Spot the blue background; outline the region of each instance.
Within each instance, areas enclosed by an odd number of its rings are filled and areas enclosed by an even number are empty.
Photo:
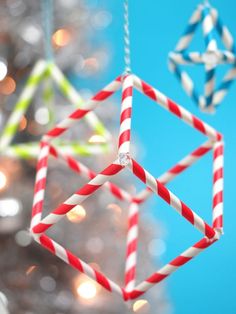
[[[186,0],[146,1],[130,0],[130,23],[132,68],[133,72],[224,134],[225,140],[225,234],[220,241],[178,271],[167,280],[167,288],[173,307],[173,313],[183,314],[236,313],[235,290],[235,243],[234,222],[236,218],[235,201],[236,201],[235,184],[236,168],[235,164],[236,148],[236,126],[235,122],[236,112],[235,100],[236,84],[231,88],[229,93],[214,115],[208,115],[200,112],[182,89],[175,76],[169,72],[167,65],[167,55],[169,51],[173,50],[186,25],[189,18],[199,2]],[[144,97],[137,93],[134,100],[133,121],[133,139],[139,139],[140,153],[137,158],[151,173],[157,176],[204,141],[204,137]],[[211,222],[212,154],[208,155],[176,179],[169,185],[170,189],[198,213],[205,217],[206,221]],[[159,199],[154,197],[148,207],[142,210],[147,213],[151,211],[153,217],[162,222],[162,226],[166,231],[164,235],[167,247],[165,254],[161,258],[163,263],[168,261],[201,238],[200,234]],[[98,79],[97,90],[118,75],[123,72],[123,6],[122,1],[113,1],[99,1],[99,3],[109,8],[113,16],[113,22],[104,34],[113,48],[111,66],[106,75]],[[214,0],[211,4],[217,8],[223,21],[236,37],[235,0]],[[200,67],[193,67],[189,71],[197,81],[197,85],[200,90],[204,77],[204,70]],[[200,30],[192,44],[193,50],[201,50],[204,46]],[[222,65],[218,73],[221,77],[225,69]]]

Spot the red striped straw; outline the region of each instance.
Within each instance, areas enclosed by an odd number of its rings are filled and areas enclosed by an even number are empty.
[[[130,204],[129,211],[128,224],[127,243],[126,256],[125,277],[125,290],[126,292],[130,292],[134,289],[135,283],[136,272],[137,260],[137,255],[138,233],[138,227],[139,211],[139,207],[137,203],[133,202]]]

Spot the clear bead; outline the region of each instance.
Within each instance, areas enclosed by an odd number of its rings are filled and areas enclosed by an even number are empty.
[[[130,157],[129,153],[119,153],[118,157],[119,163],[121,166],[126,166],[128,165],[130,161]]]

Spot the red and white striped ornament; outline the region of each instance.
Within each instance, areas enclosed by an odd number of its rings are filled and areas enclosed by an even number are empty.
[[[126,74],[119,77],[109,84],[84,105],[83,109],[79,109],[58,124],[42,138],[37,170],[31,227],[31,232],[37,242],[70,265],[89,276],[109,291],[119,294],[125,301],[137,298],[144,293],[154,285],[160,282],[218,240],[223,232],[223,139],[221,134],[160,92],[133,74]],[[79,205],[101,187],[108,189],[116,198],[127,201],[130,205],[128,219],[127,248],[124,287],[120,287],[106,276],[96,270],[46,235],[45,232],[61,219],[76,206]],[[159,105],[191,127],[204,134],[208,140],[156,179],[144,168],[133,159],[130,151],[133,91],[134,88],[153,100]],[[203,238],[153,274],[141,283],[136,285],[136,269],[138,234],[138,221],[139,205],[153,194],[157,194],[203,235]],[[118,141],[117,159],[98,174],[96,174],[81,163],[68,156],[58,152],[53,145],[53,139],[58,137],[100,104],[121,88],[122,86],[122,99],[120,119],[120,129]],[[186,169],[211,150],[213,151],[213,195],[212,222],[208,223],[167,188],[166,185]],[[47,173],[47,164],[49,155],[62,160],[75,172],[89,179],[88,183],[76,191],[65,201],[46,216],[42,218],[43,205]],[[126,168],[136,177],[146,185],[146,189],[133,196],[124,190],[109,182],[111,178]]]

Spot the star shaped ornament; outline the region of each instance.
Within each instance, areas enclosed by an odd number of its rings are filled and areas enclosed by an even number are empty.
[[[236,77],[236,50],[233,38],[229,30],[222,22],[216,9],[212,7],[208,2],[204,4],[200,4],[194,12],[190,19],[187,27],[184,33],[178,42],[174,51],[169,54],[169,68],[177,77],[186,93],[190,96],[200,109],[206,112],[214,112],[215,108],[222,102],[229,89]],[[198,88],[188,73],[181,68],[188,65],[203,65],[205,69],[205,77],[204,92],[200,95]],[[206,50],[203,52],[193,51],[195,52],[189,52],[189,47],[199,25],[202,25],[203,36],[204,38]],[[217,72],[216,74],[217,65],[229,64],[231,68],[227,71],[220,84],[216,87]],[[217,36],[220,38],[225,48],[224,51],[218,47],[220,43],[217,38]]]
[[[39,146],[38,142],[12,144],[13,139],[18,130],[19,125],[30,105],[36,92],[41,84],[46,83],[50,80],[57,86],[62,95],[72,104],[77,108],[82,107],[83,105],[83,100],[74,88],[69,82],[55,63],[51,61],[39,60],[35,65],[25,85],[0,137],[0,154],[12,157],[21,158],[34,158],[38,156],[39,150]],[[99,144],[89,144],[88,142],[84,142],[57,141],[59,142],[55,145],[63,151],[69,152],[74,155],[80,154],[83,155],[89,155],[96,154],[107,151],[108,145],[103,143]],[[103,137],[104,141],[109,141],[111,137],[109,133],[95,114],[96,113],[91,112],[85,118],[88,125],[93,132]],[[53,108],[53,112],[56,112],[56,108]]]
[[[89,276],[109,291],[119,294],[125,301],[138,298],[154,285],[158,283],[210,246],[219,239],[222,233],[223,223],[223,148],[222,135],[156,89],[146,83],[138,77],[132,74],[128,74],[117,78],[100,91],[85,104],[83,108],[75,111],[67,118],[59,123],[42,138],[37,170],[31,225],[31,232],[34,238],[38,243],[73,267]],[[125,281],[122,287],[102,273],[83,261],[73,253],[56,242],[46,234],[47,230],[60,221],[67,214],[100,189],[108,189],[117,199],[123,199],[129,203],[126,264],[124,271],[125,275]],[[182,121],[207,137],[207,141],[156,179],[134,159],[130,151],[133,92],[134,88],[149,98]],[[153,194],[164,200],[175,211],[199,231],[202,239],[193,245],[156,272],[140,283],[135,282],[138,233],[138,206]],[[53,141],[60,136],[104,101],[122,87],[122,99],[120,119],[120,128],[118,140],[117,158],[101,172],[96,174],[75,160],[71,156],[59,153],[53,145]],[[165,185],[203,156],[213,150],[213,197],[212,222],[208,223],[171,191]],[[47,215],[43,217],[43,204],[47,177],[48,159],[49,155],[62,160],[77,173],[82,174],[89,179],[84,186],[80,187],[66,200]],[[136,195],[132,196],[110,182],[121,171],[128,171],[135,177],[146,185],[145,189]]]

